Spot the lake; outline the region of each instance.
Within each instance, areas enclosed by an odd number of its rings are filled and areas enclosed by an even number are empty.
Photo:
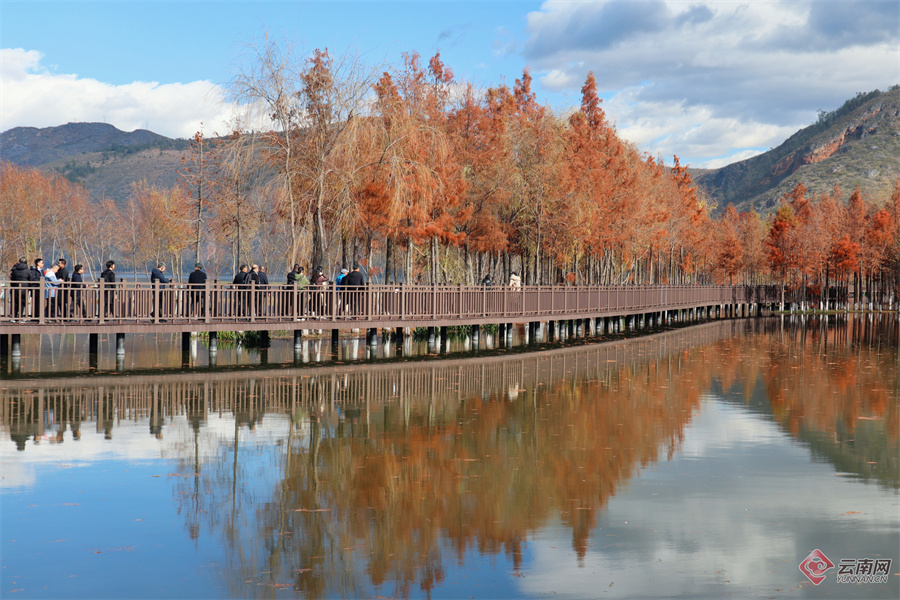
[[[298,361],[291,340],[276,340],[264,353],[222,343],[215,366],[198,340],[186,362],[176,336],[130,336],[124,366],[107,350],[90,366],[84,339],[65,336],[24,337],[22,363],[13,371],[5,364],[0,389],[0,459],[2,463],[0,596],[17,598],[899,598],[900,590],[900,324],[896,314],[723,320],[628,337],[579,338],[537,345],[460,338],[437,350],[423,341],[381,342],[374,349],[350,338],[333,354],[327,342],[309,341]]]

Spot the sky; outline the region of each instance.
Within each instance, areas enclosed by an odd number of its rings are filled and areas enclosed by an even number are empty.
[[[481,89],[502,84],[511,85],[529,67],[539,101],[563,115],[580,104],[580,89],[589,70],[595,72],[605,111],[622,137],[670,164],[673,155],[694,167],[719,167],[774,148],[797,130],[816,121],[818,110],[833,110],[858,93],[900,85],[900,0],[728,1],[641,0],[626,2],[603,1],[355,2],[264,2],[82,1],[0,0],[0,132],[19,126],[50,127],[72,122],[108,122],[125,131],[143,128],[171,137],[190,137],[201,128],[206,136],[229,132],[236,111],[228,86],[267,38],[291,46],[300,57],[322,47],[335,54],[357,53],[370,66],[399,64],[403,52],[418,51],[426,60],[437,51],[456,77]]]

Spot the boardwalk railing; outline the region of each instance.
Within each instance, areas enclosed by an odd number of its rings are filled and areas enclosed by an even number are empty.
[[[0,325],[92,325],[115,325],[167,323],[202,324],[275,324],[314,320],[321,326],[359,321],[372,324],[447,325],[486,322],[520,322],[632,314],[706,306],[773,303],[781,300],[780,288],[773,286],[537,286],[508,287],[393,285],[368,285],[354,289],[337,289],[333,286],[300,288],[283,285],[249,286],[215,283],[202,285],[119,282],[115,283],[62,283],[54,287],[45,282],[19,283],[0,281]]]

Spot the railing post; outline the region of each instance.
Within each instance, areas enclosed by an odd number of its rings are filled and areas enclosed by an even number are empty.
[[[97,301],[97,311],[99,320],[99,324],[103,324],[105,320],[106,303],[105,300],[106,300],[104,292],[105,280],[101,278],[99,281]]]
[[[401,321],[405,319],[405,299],[406,291],[403,283],[399,284],[400,290],[400,317]]]
[[[336,283],[332,282],[331,285],[331,303],[332,321],[335,322],[337,321],[337,290]]]
[[[437,320],[437,288],[436,284],[432,284],[432,320]]]
[[[203,310],[204,314],[203,315],[205,323],[210,323],[211,319],[211,299],[210,284],[208,280],[204,283],[204,289],[202,293],[204,294]]]
[[[255,322],[256,306],[256,281],[251,280],[249,288],[250,299],[249,304],[250,322]]]
[[[502,316],[506,318],[509,314],[508,297],[508,290],[509,286],[504,284],[503,291],[503,312]]]
[[[463,285],[459,283],[458,290],[458,318],[461,320],[463,316]]]
[[[159,323],[160,301],[159,295],[160,291],[160,281],[155,281],[152,285],[153,303],[153,307],[154,323]]]
[[[38,310],[38,321],[41,325],[45,323],[45,287],[47,287],[46,280],[43,276],[39,280],[39,284],[37,302],[36,302]]]

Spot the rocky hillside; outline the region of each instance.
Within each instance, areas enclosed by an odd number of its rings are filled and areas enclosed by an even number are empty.
[[[175,184],[182,156],[189,151],[189,141],[181,139],[173,139],[145,130],[124,132],[111,125],[103,123],[71,123],[61,126],[40,129],[20,126],[0,134],[0,159],[22,166],[30,166],[56,172],[75,182],[82,183],[95,198],[105,196],[123,203],[130,194],[132,182],[144,180],[153,185],[167,188]]]
[[[173,148],[179,144],[179,140],[173,140],[147,130],[136,130],[132,132],[124,132],[111,125],[103,123],[70,123],[60,126],[40,129],[31,127],[19,127],[11,129],[0,134],[0,145],[3,160],[17,165],[38,166],[91,152],[105,151],[110,152],[151,148]]]
[[[695,172],[695,181],[720,210],[732,202],[738,210],[755,210],[762,213],[770,211],[784,194],[801,182],[813,193],[829,193],[837,183],[844,191],[845,197],[857,184],[864,193],[874,197],[887,195],[894,181],[900,178],[900,87],[896,86],[887,92],[876,91],[858,95],[833,112],[820,114],[818,122],[799,131],[774,150],[718,169]]]

